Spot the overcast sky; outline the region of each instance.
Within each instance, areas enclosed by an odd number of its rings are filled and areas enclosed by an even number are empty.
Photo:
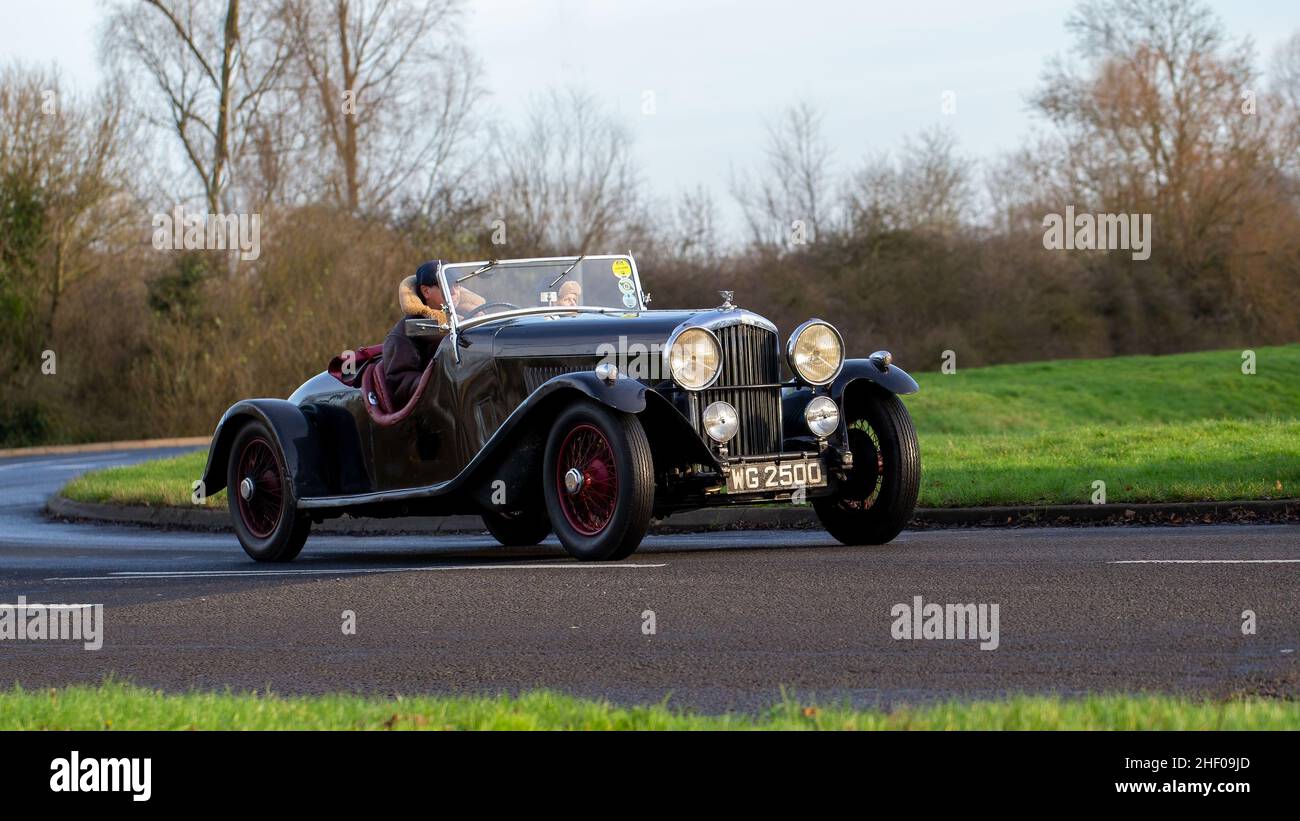
[[[506,119],[515,119],[530,97],[549,88],[571,86],[589,90],[624,121],[635,136],[637,157],[652,191],[663,196],[704,183],[724,206],[729,168],[747,168],[760,158],[764,122],[786,105],[806,99],[825,112],[826,131],[841,170],[853,169],[868,154],[899,148],[904,136],[938,122],[951,126],[966,154],[982,158],[1017,146],[1035,124],[1024,103],[1048,58],[1069,49],[1063,23],[1074,3],[1063,0],[1016,0],[919,2],[655,0],[471,0],[467,36],[485,64],[491,104]],[[103,10],[97,0],[1,0],[0,56],[58,64],[72,84],[87,90],[97,82],[96,31]],[[1212,1],[1231,34],[1253,38],[1263,66],[1273,48],[1300,27],[1299,0]],[[947,89],[956,93],[956,115],[941,114],[941,96]],[[641,113],[645,92],[653,92],[654,114]]]

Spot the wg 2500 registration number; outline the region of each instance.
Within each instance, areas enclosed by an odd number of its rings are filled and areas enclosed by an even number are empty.
[[[826,480],[820,460],[802,458],[792,460],[745,463],[728,467],[727,487],[728,493],[738,493],[824,486]]]

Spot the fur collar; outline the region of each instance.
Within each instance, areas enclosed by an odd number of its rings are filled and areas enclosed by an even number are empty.
[[[410,275],[399,283],[399,305],[404,315],[409,318],[423,318],[432,319],[442,324],[447,324],[448,318],[444,311],[429,307],[421,300],[416,291],[415,284],[415,275]]]

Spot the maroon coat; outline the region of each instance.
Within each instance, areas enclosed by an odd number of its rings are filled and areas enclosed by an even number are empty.
[[[383,358],[386,386],[392,406],[390,412],[399,411],[408,404],[429,361],[429,345],[425,340],[409,338],[405,332],[405,319],[399,321],[387,335],[383,344]]]

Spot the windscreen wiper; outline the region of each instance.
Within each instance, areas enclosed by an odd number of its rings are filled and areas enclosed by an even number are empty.
[[[571,272],[585,257],[585,255],[580,255],[575,261],[550,283],[549,287],[554,287],[557,283]]]
[[[464,276],[457,279],[456,284],[460,283],[480,275],[495,267],[500,263],[496,260],[492,260],[479,268]]]

